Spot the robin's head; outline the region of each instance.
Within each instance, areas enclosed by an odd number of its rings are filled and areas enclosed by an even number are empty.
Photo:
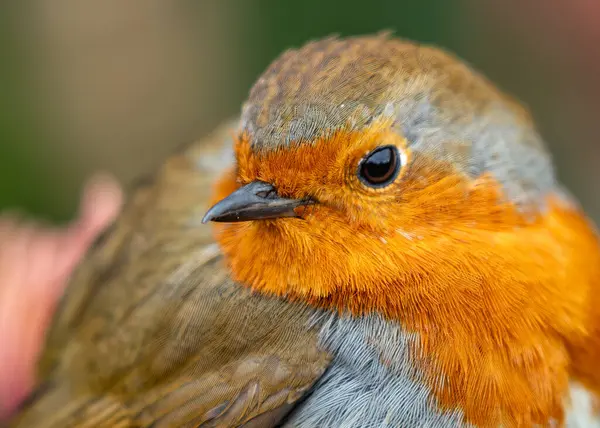
[[[406,329],[420,333],[419,355],[435,355],[430,382],[441,402],[460,406],[472,419],[490,423],[497,414],[481,412],[481,406],[496,406],[500,399],[507,412],[517,414],[523,403],[535,403],[531,420],[543,421],[548,415],[560,418],[560,399],[567,377],[544,377],[548,367],[568,367],[566,352],[558,338],[576,339],[587,332],[585,302],[599,274],[598,243],[590,227],[555,180],[551,160],[526,110],[461,62],[439,50],[381,36],[341,40],[327,39],[284,54],[256,82],[243,109],[240,134],[235,144],[236,166],[217,185],[216,203],[204,219],[215,221],[217,236],[234,278],[258,291],[356,315],[375,313],[400,322]],[[440,371],[452,377],[452,382],[439,381]],[[478,399],[485,396],[492,401],[484,405]],[[469,405],[464,397],[479,397]]]
[[[458,288],[463,289],[476,278],[494,277],[515,262],[516,252],[526,251],[523,234],[535,228],[541,214],[549,214],[556,187],[550,159],[526,111],[462,63],[442,51],[385,37],[323,40],[283,54],[256,82],[244,107],[240,134],[235,146],[236,169],[220,181],[217,199],[223,199],[207,213],[206,220],[228,223],[218,226],[218,236],[236,279],[259,290],[317,300],[323,299],[361,311],[382,307],[398,309],[399,293],[409,293],[416,288],[441,291],[449,286],[450,278],[472,278]],[[395,293],[382,295],[381,290],[392,283]]]

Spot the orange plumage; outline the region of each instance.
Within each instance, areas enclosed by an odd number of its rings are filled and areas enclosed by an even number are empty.
[[[413,156],[404,136],[394,130],[392,120],[380,119],[359,130],[340,129],[328,132],[310,142],[294,141],[284,148],[257,150],[248,133],[241,133],[235,145],[237,168],[218,182],[215,202],[225,197],[235,189],[257,180],[273,184],[280,196],[293,199],[312,198],[318,203],[297,209],[302,220],[279,219],[217,225],[216,234],[235,279],[256,291],[360,316],[377,312],[401,323],[408,332],[418,333],[411,358],[422,369],[439,406],[447,410],[462,409],[468,422],[481,426],[526,426],[564,420],[563,400],[567,394],[570,375],[600,393],[600,297],[600,252],[595,232],[578,207],[561,195],[549,192],[541,203],[518,206],[505,196],[501,184],[488,172],[471,179],[446,156]],[[395,145],[405,158],[398,180],[384,189],[370,189],[360,183],[355,174],[361,158],[380,145]],[[478,98],[497,97],[490,86],[481,86]],[[526,114],[509,101],[517,116],[527,123]]]
[[[238,175],[227,175],[219,185],[218,200],[228,195],[236,187],[257,179],[274,183],[282,195],[297,198],[314,194],[320,204],[307,208],[302,221],[287,222],[264,220],[265,224],[235,223],[217,226],[217,236],[236,280],[258,291],[310,302],[320,307],[339,310],[348,309],[358,316],[375,311],[402,322],[410,331],[419,332],[420,341],[414,362],[453,378],[452,387],[431,383],[439,402],[448,409],[461,407],[471,423],[490,427],[504,412],[508,426],[529,426],[552,418],[563,419],[562,402],[570,373],[600,392],[598,329],[600,325],[600,305],[595,304],[600,276],[600,260],[597,237],[577,208],[549,195],[547,211],[522,215],[510,203],[502,201],[498,183],[487,175],[469,182],[448,165],[428,159],[409,166],[398,186],[382,191],[361,190],[352,170],[344,170],[347,159],[356,162],[377,144],[394,142],[404,149],[403,141],[380,124],[360,133],[339,133],[315,144],[263,155],[252,153],[244,135],[237,142]],[[335,235],[342,237],[344,247],[326,237]],[[364,252],[366,239],[376,250]],[[381,207],[379,211],[364,210],[364,205]],[[525,409],[531,409],[527,420],[521,419]],[[399,195],[404,203],[393,203]]]

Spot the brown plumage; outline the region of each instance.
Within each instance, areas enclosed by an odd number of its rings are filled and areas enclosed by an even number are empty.
[[[212,181],[229,155],[233,125],[229,124],[170,159],[153,179],[136,191],[118,222],[96,247],[76,274],[51,332],[41,366],[39,389],[24,406],[23,414],[14,421],[12,426],[61,427],[197,426],[205,422],[210,426],[269,426],[279,420],[323,372],[330,356],[316,348],[317,332],[304,329],[304,322],[310,314],[281,300],[261,298],[233,283],[222,264],[222,256],[212,240],[210,226],[201,224],[200,220],[208,207]]]

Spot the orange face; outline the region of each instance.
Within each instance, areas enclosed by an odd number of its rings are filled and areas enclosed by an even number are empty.
[[[454,254],[464,247],[466,260],[470,259],[471,245],[486,244],[490,232],[511,231],[525,224],[526,220],[507,202],[502,202],[500,186],[489,176],[471,180],[446,163],[411,153],[404,138],[384,122],[375,124],[365,131],[349,132],[341,131],[328,138],[311,143],[293,144],[289,147],[267,152],[254,152],[247,138],[243,136],[236,143],[237,171],[235,177],[228,176],[223,179],[217,198],[222,199],[236,188],[257,180],[272,184],[281,198],[314,200],[314,204],[295,208],[299,218],[282,218],[227,224],[219,227],[219,239],[229,257],[235,275],[245,284],[277,294],[298,294],[306,298],[323,298],[339,293],[378,293],[382,284],[393,282],[399,290],[408,291],[415,283],[414,278],[426,278],[436,274],[431,268],[444,260],[443,254]],[[394,163],[397,168],[383,183],[368,183],[364,163],[378,148],[395,149]],[[464,270],[464,260],[447,262],[442,270],[448,272],[453,268]],[[246,251],[253,264],[243,256]]]
[[[237,169],[221,179],[217,186],[216,201],[257,180],[272,185],[278,197],[315,203],[295,207],[296,219],[288,217],[218,224],[215,231],[235,280],[258,291],[358,315],[375,312],[402,323],[407,330],[419,333],[415,353],[442,408],[461,408],[472,422],[493,424],[502,419],[510,427],[526,406],[529,410],[527,422],[542,422],[550,416],[562,419],[562,401],[567,384],[570,356],[563,339],[579,349],[591,330],[590,320],[600,318],[590,312],[589,302],[600,275],[600,258],[596,236],[582,214],[555,195],[548,195],[547,206],[526,216],[503,195],[501,184],[487,174],[472,180],[447,162],[411,151],[404,138],[383,121],[362,131],[340,131],[327,138],[296,144],[270,151],[253,151],[248,136],[242,135],[236,142]],[[378,186],[365,180],[364,162],[382,147],[395,150],[396,169]],[[500,404],[502,412],[483,411],[481,396],[489,398],[489,406]],[[385,167],[377,164],[370,174],[384,176]],[[590,355],[598,355],[595,349],[588,349]],[[549,376],[549,370],[562,375]]]

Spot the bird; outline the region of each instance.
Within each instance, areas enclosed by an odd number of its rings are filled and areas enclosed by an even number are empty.
[[[176,153],[134,193],[116,224],[102,237],[75,274],[55,318],[40,365],[38,385],[11,424],[16,427],[211,427],[464,427],[599,426],[600,368],[600,249],[596,227],[557,176],[551,156],[528,108],[449,51],[382,33],[369,35],[323,38],[284,52],[258,77],[237,117],[204,139]]]

